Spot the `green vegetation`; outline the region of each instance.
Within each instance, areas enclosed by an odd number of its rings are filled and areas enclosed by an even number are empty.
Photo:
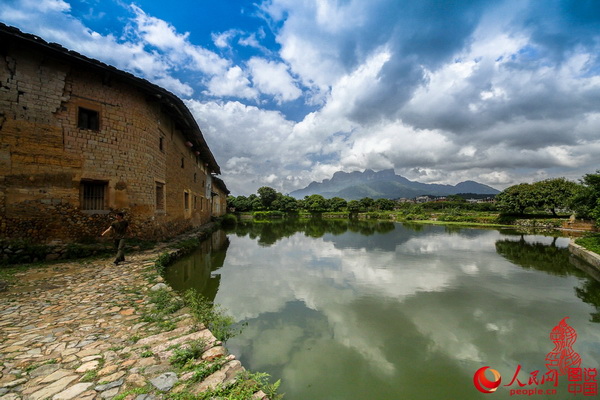
[[[148,386],[140,388],[137,388],[131,389],[119,394],[112,399],[114,400],[123,400],[127,397],[131,395],[139,395],[151,393],[152,389],[149,384]]]
[[[237,224],[237,218],[232,214],[226,214],[222,217],[221,218],[221,224],[223,227],[227,227],[234,226]]]
[[[208,327],[213,334],[218,340],[225,341],[234,336],[236,332],[232,327],[234,322],[233,318],[227,315],[225,310],[209,301],[207,298],[193,289],[189,289],[184,295],[184,297],[186,304],[190,309],[190,313],[194,316],[196,320]]]
[[[98,375],[98,371],[97,370],[93,370],[91,371],[87,371],[80,380],[82,382],[91,382],[95,381]]]
[[[197,340],[190,343],[186,348],[177,348],[169,360],[171,364],[183,370],[189,363],[194,361],[201,356],[207,346],[207,342],[203,340]]]
[[[399,202],[388,199],[373,199],[366,197],[359,200],[347,201],[339,197],[328,199],[316,194],[298,200],[282,194],[269,187],[262,187],[254,194],[247,196],[228,196],[228,206],[238,213],[251,212],[254,219],[260,221],[276,218],[305,217],[347,218],[386,219],[400,221],[436,221],[468,224],[513,225],[518,221],[519,225],[533,227],[556,228],[561,226],[565,218],[575,212],[579,218],[593,218],[600,221],[600,170],[593,174],[588,174],[583,177],[580,184],[561,178],[548,179],[531,184],[522,183],[508,187],[496,197],[494,202],[467,202],[466,198],[479,197],[475,195],[450,195],[443,199],[423,203]],[[523,219],[531,220],[527,223],[522,223]]]
[[[585,218],[591,218],[596,220],[596,224],[600,226],[600,170],[597,170],[595,174],[586,174],[582,179],[582,184],[572,200],[571,205],[580,217]]]
[[[50,359],[40,363],[35,363],[28,366],[23,370],[28,373],[36,369],[41,366],[50,364],[54,364],[58,363],[58,360],[56,359]],[[1,366],[4,364],[0,363],[0,367]]]
[[[516,213],[522,216],[527,209],[538,210],[549,210],[553,216],[557,216],[558,209],[567,209],[572,203],[573,199],[581,188],[578,184],[567,180],[563,178],[545,180],[531,184],[523,183],[509,187],[495,197],[499,209],[506,213]]]
[[[595,253],[600,255],[600,234],[594,234],[596,235],[591,235],[576,239],[575,243]]]
[[[154,323],[163,331],[169,331],[176,328],[176,324],[170,316],[182,308],[184,304],[182,300],[172,292],[166,289],[162,289],[151,292],[149,295],[149,302],[155,306],[150,310],[145,310],[141,317],[142,322],[147,322]],[[135,336],[131,338],[135,340]]]
[[[268,384],[269,375],[264,373],[251,373],[246,371],[241,373],[233,383],[227,385],[219,386],[212,390],[197,394],[192,394],[188,392],[174,393],[169,393],[165,394],[165,399],[174,400],[209,400],[216,399],[239,400],[246,400],[251,399],[254,393],[261,390],[272,400],[278,400],[283,398],[283,394],[277,394],[277,390],[280,384],[280,380],[272,384]]]

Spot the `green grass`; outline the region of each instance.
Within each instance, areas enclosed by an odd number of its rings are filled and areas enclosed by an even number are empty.
[[[600,234],[593,234],[595,235],[591,235],[576,239],[575,243],[587,249],[588,250],[600,255]]]
[[[176,295],[172,292],[166,289],[162,289],[160,290],[154,291],[149,294],[149,301],[155,306],[150,310],[145,310],[141,317],[141,321],[155,324],[161,331],[170,331],[176,328],[176,324],[170,316],[180,310],[184,305],[183,301]],[[132,341],[137,342],[135,336],[132,337]]]
[[[211,302],[202,295],[193,289],[189,289],[184,295],[186,306],[190,307],[190,312],[195,319],[207,326],[216,338],[221,341],[225,341],[233,336],[237,333],[232,327],[234,321],[232,317],[226,314],[226,310]]]
[[[207,344],[206,340],[197,340],[190,343],[187,347],[183,348],[179,348],[175,349],[173,354],[168,361],[173,365],[179,368],[184,369],[189,363],[194,361],[202,355]]]

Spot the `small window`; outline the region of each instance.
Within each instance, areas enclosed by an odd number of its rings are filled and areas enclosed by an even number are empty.
[[[182,156],[181,161],[181,168],[184,168],[184,159]]]
[[[156,210],[159,211],[164,211],[165,207],[164,194],[164,184],[157,182],[156,183]]]
[[[106,206],[104,205],[106,204],[105,199],[107,191],[107,182],[81,182],[81,210],[105,210]]]
[[[99,115],[98,111],[88,109],[79,107],[78,118],[78,125],[79,129],[99,130]]]
[[[185,210],[189,210],[189,193],[185,192],[184,193],[184,208]]]
[[[197,196],[194,195],[193,202],[193,209],[196,210],[197,208]]]
[[[164,152],[164,137],[161,136],[159,139],[159,150],[163,152]]]
[[[197,173],[194,173],[194,183],[198,182],[197,181]]]
[[[204,206],[204,201],[202,197],[200,200],[200,210],[202,211],[204,209],[203,204]]]

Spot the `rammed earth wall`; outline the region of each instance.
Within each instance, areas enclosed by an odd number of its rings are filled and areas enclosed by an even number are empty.
[[[191,228],[207,223],[213,214],[209,175],[220,171],[193,118],[181,101],[161,88],[105,65],[0,24],[0,174],[0,238],[46,242],[56,240],[71,242],[98,236],[114,218],[113,211],[125,211],[134,236],[149,239],[169,237]],[[99,205],[95,210],[84,210],[85,184],[101,185]],[[82,128],[82,109],[93,114],[98,122]]]

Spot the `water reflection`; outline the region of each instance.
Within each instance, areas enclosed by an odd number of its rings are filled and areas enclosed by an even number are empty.
[[[262,246],[269,246],[284,238],[292,236],[301,233],[312,238],[321,238],[326,234],[341,235],[349,231],[368,236],[378,233],[386,233],[394,230],[396,225],[394,223],[386,221],[369,221],[354,219],[343,220],[314,218],[310,219],[291,218],[283,220],[278,220],[263,222],[241,222],[233,229],[228,232],[240,237],[246,236],[257,240],[258,244]]]
[[[221,230],[212,233],[209,239],[202,242],[198,249],[190,255],[179,260],[166,270],[165,278],[176,291],[183,293],[187,290],[192,288],[201,293],[211,301],[214,301],[220,286],[221,274],[213,273],[223,266],[225,259],[228,246],[230,242],[225,232]]]
[[[506,234],[495,230],[462,229],[449,231],[443,226],[419,226],[419,231],[399,224],[362,221],[297,220],[273,223],[243,224],[229,235],[230,242],[226,257],[212,257],[222,249],[211,248],[211,265],[203,261],[201,271],[218,269],[221,276],[216,301],[226,307],[237,320],[249,322],[242,335],[230,340],[227,346],[251,369],[265,371],[282,380],[287,399],[378,399],[485,398],[472,385],[473,372],[483,365],[491,365],[505,376],[514,373],[517,364],[527,373],[544,367],[544,357],[554,347],[549,338],[550,329],[566,316],[579,333],[577,347],[586,367],[598,367],[600,335],[596,326],[589,322],[589,315],[598,311],[596,282],[573,266],[566,250],[568,239],[539,236]],[[505,388],[493,394],[496,399],[510,398]]]
[[[596,311],[591,314],[591,322],[600,322],[600,273],[588,264],[571,255],[567,248],[557,246],[557,237],[553,238],[551,243],[529,242],[525,239],[525,235],[521,235],[520,239],[516,241],[509,239],[500,240],[496,242],[496,249],[498,253],[515,264],[527,269],[534,269],[558,276],[575,276],[580,278],[582,282],[581,286],[575,288],[575,292],[580,299],[594,307]]]

